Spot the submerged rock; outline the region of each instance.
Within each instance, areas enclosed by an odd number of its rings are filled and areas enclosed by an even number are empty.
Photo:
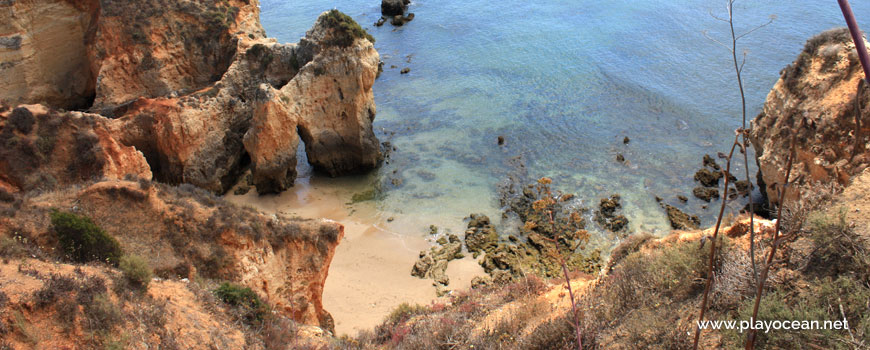
[[[693,195],[698,198],[703,200],[709,202],[713,199],[718,198],[720,195],[719,190],[716,188],[700,187],[696,187],[693,191]]]
[[[719,170],[720,172],[721,168],[713,157],[708,154],[705,154],[703,158],[703,165],[712,169],[718,172]]]
[[[702,168],[696,172],[694,176],[694,180],[699,182],[702,186],[707,187],[716,187],[719,185],[719,181],[723,176],[721,172],[715,171],[715,172],[705,168]]]

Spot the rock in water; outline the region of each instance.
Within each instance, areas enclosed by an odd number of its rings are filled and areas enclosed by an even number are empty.
[[[697,216],[693,215],[691,216],[683,212],[677,208],[666,204],[662,204],[663,208],[666,210],[668,219],[673,229],[695,229],[699,228],[700,224],[700,220]]]
[[[698,198],[709,202],[713,199],[718,198],[720,195],[719,190],[716,188],[700,187],[696,187],[693,191],[693,195]]]
[[[719,185],[719,181],[722,177],[722,173],[717,171],[715,172],[708,170],[710,169],[702,168],[696,172],[694,176],[694,180],[699,182],[705,187],[716,187]]]
[[[406,74],[410,72],[410,68],[406,68],[408,67],[404,68],[400,71],[400,74]]]
[[[389,17],[396,16],[400,16],[404,14],[407,5],[404,0],[382,0],[381,7],[382,15]]]

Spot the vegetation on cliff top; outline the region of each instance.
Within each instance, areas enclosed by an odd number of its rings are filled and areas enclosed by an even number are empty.
[[[67,212],[63,212],[55,210],[50,215],[53,227],[62,248],[70,259],[76,262],[103,261],[116,266],[123,254],[119,242],[94,223],[90,218]]]
[[[365,38],[374,44],[375,39],[356,22],[349,16],[335,9],[329,11],[321,17],[323,22],[328,28],[333,29],[333,44],[343,47],[348,47],[352,45],[355,39]]]

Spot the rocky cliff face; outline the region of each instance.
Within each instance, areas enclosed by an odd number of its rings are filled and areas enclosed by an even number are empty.
[[[129,175],[147,179],[151,179],[151,171],[143,155],[133,147],[122,145],[115,139],[107,126],[108,120],[98,115],[78,112],[61,112],[38,105],[24,105],[13,109],[0,105],[0,191],[12,193],[37,189],[49,190],[98,178],[121,179]]]
[[[796,137],[796,156],[792,173],[792,181],[796,181],[798,191],[790,190],[787,194],[787,199],[795,199],[804,194],[814,185],[835,183],[846,186],[854,175],[864,170],[870,163],[870,149],[867,145],[870,132],[870,90],[865,87],[856,115],[857,88],[859,80],[864,78],[854,45],[848,31],[844,28],[825,32],[809,40],[804,50],[795,62],[783,70],[781,77],[767,97],[763,110],[752,123],[751,139],[755,149],[760,170],[759,179],[765,183],[767,197],[774,203],[779,199],[775,185],[785,183],[786,168],[792,137]]]
[[[79,187],[20,198],[11,203],[0,203],[0,235],[26,237],[42,250],[46,258],[53,258],[53,250],[46,248],[55,246],[48,215],[52,208],[70,211],[92,218],[96,224],[118,240],[124,250],[144,257],[157,275],[166,278],[192,278],[196,276],[221,280],[230,280],[252,288],[280,312],[301,323],[327,327],[331,319],[323,308],[321,296],[328,269],[336,247],[345,232],[342,225],[326,220],[309,220],[272,215],[267,216],[229,204],[209,193],[189,185],[174,187],[143,180],[136,181],[110,180]]]
[[[87,108],[93,98],[95,88],[88,56],[88,42],[93,40],[95,24],[97,17],[97,0],[64,0],[20,1],[0,1],[0,87],[0,99],[12,104],[25,103],[41,103],[65,109]]]
[[[260,193],[278,192],[290,187],[295,179],[296,149],[300,135],[305,142],[308,159],[314,167],[334,176],[372,169],[380,159],[379,145],[371,126],[375,114],[372,87],[378,68],[379,57],[366,33],[351,19],[337,11],[325,12],[300,43],[283,45],[267,38],[259,24],[257,0],[208,1],[68,1],[2,1],[7,11],[0,16],[0,69],[5,85],[13,87],[0,92],[0,100],[14,106],[20,103],[39,103],[58,108],[84,108],[113,120],[105,125],[123,146],[132,146],[143,153],[156,179],[170,183],[189,183],[221,194],[231,187],[249,164],[252,168],[256,185]],[[57,40],[67,46],[50,45]],[[48,39],[40,36],[58,32]]]

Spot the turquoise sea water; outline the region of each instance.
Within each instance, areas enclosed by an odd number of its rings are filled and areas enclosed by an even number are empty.
[[[701,156],[727,150],[740,121],[739,97],[729,52],[704,36],[728,40],[727,24],[714,19],[709,13],[725,16],[725,0],[498,1],[416,0],[409,8],[417,17],[404,27],[372,25],[380,16],[380,1],[261,0],[261,21],[268,34],[282,42],[297,42],[322,11],[337,8],[353,17],[374,36],[386,69],[374,86],[378,113],[374,124],[380,139],[396,146],[391,162],[372,174],[342,181],[358,192],[379,184],[381,194],[375,201],[380,217],[410,218],[403,230],[423,232],[428,223],[458,222],[472,211],[498,216],[496,185],[510,170],[510,158],[522,156],[531,177],[551,176],[559,188],[583,197],[590,206],[611,193],[621,193],[632,231],[664,231],[668,226],[663,212],[653,199],[657,194],[673,205],[677,194],[691,195],[693,173],[701,166]],[[745,74],[750,118],[755,117],[781,69],[794,60],[808,37],[844,23],[836,1],[738,1],[735,10],[738,32],[750,29],[776,14],[776,21],[743,40],[740,51],[747,50]],[[704,210],[702,201],[693,198],[683,208],[702,217],[705,225],[712,222],[716,204]],[[870,29],[870,1],[855,1],[852,5],[862,27]],[[617,152],[625,155],[628,165],[615,162]],[[500,134],[508,141],[502,148],[495,143]],[[408,75],[398,74],[405,66],[412,70]],[[622,145],[623,136],[631,137],[630,145]],[[395,187],[390,179],[401,178],[401,185]],[[303,176],[312,176],[302,165]]]

